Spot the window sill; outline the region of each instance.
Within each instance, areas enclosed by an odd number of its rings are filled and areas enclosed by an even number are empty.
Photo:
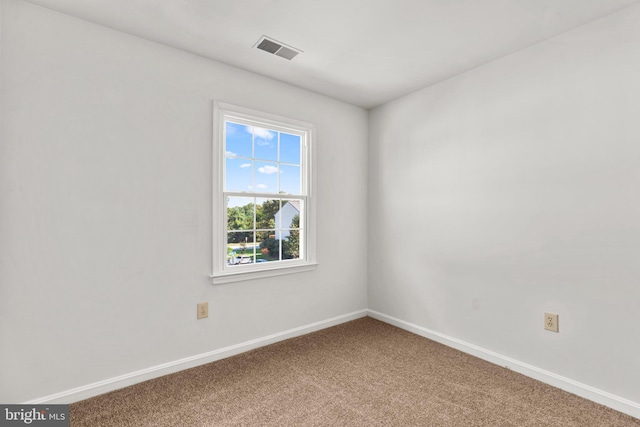
[[[318,264],[316,263],[308,263],[304,264],[301,264],[289,266],[283,266],[272,268],[256,270],[232,272],[228,272],[211,275],[212,284],[220,284],[251,280],[260,279],[279,276],[298,273],[315,270]]]

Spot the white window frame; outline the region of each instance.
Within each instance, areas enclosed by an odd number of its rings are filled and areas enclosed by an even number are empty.
[[[311,124],[297,120],[218,101],[214,101],[213,134],[213,163],[214,167],[213,180],[213,271],[211,275],[212,283],[217,284],[263,278],[312,270],[316,268],[316,238],[315,234],[316,214],[314,167],[314,147],[315,127]],[[225,192],[224,186],[225,172],[225,120],[235,121],[240,123],[248,121],[265,128],[283,131],[293,131],[304,134],[301,150],[302,161],[301,170],[302,179],[301,188],[304,198],[303,217],[299,220],[304,224],[301,253],[301,259],[276,261],[265,263],[255,263],[238,266],[229,266],[226,261],[227,253],[227,215],[225,199],[227,196],[268,197],[280,197],[287,200],[287,195],[279,195],[249,192]]]

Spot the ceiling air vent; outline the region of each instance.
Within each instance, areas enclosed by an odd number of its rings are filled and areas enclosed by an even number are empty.
[[[259,49],[281,57],[290,60],[292,59],[300,53],[302,53],[302,51],[272,39],[265,36],[262,36],[254,46]]]

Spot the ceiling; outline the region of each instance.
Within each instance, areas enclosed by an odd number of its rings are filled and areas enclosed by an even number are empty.
[[[27,0],[33,3],[73,16],[261,74],[365,108],[370,108],[496,59],[636,3],[640,0]],[[304,51],[290,61],[252,47],[263,34]]]

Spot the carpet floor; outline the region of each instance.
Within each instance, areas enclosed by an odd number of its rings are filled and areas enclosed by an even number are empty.
[[[70,409],[71,426],[172,426],[507,426],[558,426],[567,427],[640,426],[639,420],[461,352],[371,318],[363,318],[354,321],[271,345],[219,361],[152,380],[73,404]]]

